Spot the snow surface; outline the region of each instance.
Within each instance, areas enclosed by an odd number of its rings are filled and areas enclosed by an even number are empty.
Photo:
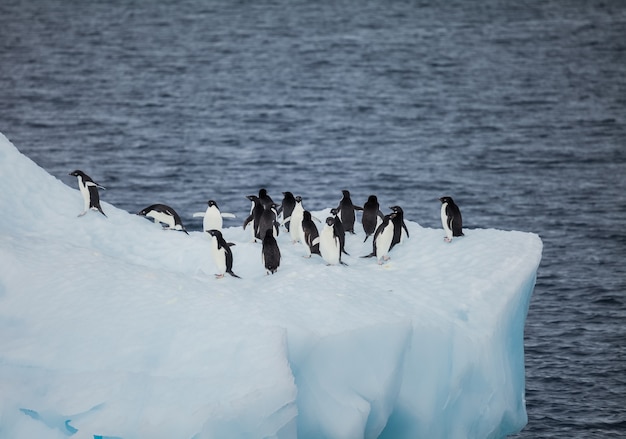
[[[108,218],[91,211],[79,218],[83,201],[79,191],[42,170],[0,134],[0,428],[1,438],[270,438],[496,438],[520,430],[527,421],[524,399],[523,329],[543,243],[535,234],[495,230],[464,230],[467,236],[445,243],[443,229],[428,229],[407,220],[411,238],[392,249],[390,261],[380,267],[375,260],[358,258],[371,252],[371,241],[363,244],[363,232],[347,236],[345,266],[327,266],[319,256],[305,259],[302,244],[293,244],[284,229],[278,238],[283,258],[277,274],[267,276],[261,261],[261,248],[241,226],[224,228],[225,239],[234,243],[234,272],[243,278],[216,279],[207,233],[165,231],[151,222],[106,203],[106,191],[101,192],[102,206]],[[323,221],[327,210],[312,213]]]

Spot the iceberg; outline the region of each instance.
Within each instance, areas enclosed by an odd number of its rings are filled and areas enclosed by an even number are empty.
[[[261,248],[241,226],[222,229],[227,240],[233,242],[234,270],[241,278],[216,279],[207,233],[164,231],[159,226],[107,203],[104,192],[102,206],[108,217],[92,211],[79,218],[83,203],[80,193],[36,165],[0,134],[0,235],[0,437],[5,438],[301,438],[353,439],[358,438],[499,438],[519,431],[526,423],[523,339],[524,326],[543,246],[538,235],[516,231],[466,229],[464,237],[445,243],[443,230],[426,228],[407,220],[410,237],[393,249],[386,264],[359,257],[371,252],[371,242],[363,243],[363,233],[346,236],[347,266],[327,266],[321,257],[304,258],[303,244],[293,244],[284,230],[277,239],[283,256],[278,273],[268,276],[261,261]],[[328,209],[313,214],[325,219]]]

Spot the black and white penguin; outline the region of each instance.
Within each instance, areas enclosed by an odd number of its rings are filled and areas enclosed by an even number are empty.
[[[463,236],[462,227],[462,218],[460,210],[451,197],[445,196],[440,198],[441,204],[441,220],[446,235],[444,239],[447,242],[451,242],[452,238],[455,237]]]
[[[364,231],[366,235],[364,241],[365,242],[368,238],[371,235],[375,233],[378,223],[378,217],[383,218],[383,214],[380,211],[379,203],[375,195],[370,195],[367,200],[363,207],[362,223]]]
[[[251,223],[252,232],[254,242],[259,236],[258,229],[261,216],[265,210],[263,205],[259,197],[255,195],[250,195],[246,197],[252,202],[250,214],[246,219],[243,224],[243,229],[245,230],[247,225]]]
[[[293,243],[304,242],[302,224],[304,209],[302,203],[302,196],[295,196],[296,203],[293,210],[291,215],[290,226],[289,232]]]
[[[136,214],[138,215],[153,219],[155,223],[161,223],[163,227],[167,226],[167,229],[182,231],[188,234],[183,225],[181,218],[173,208],[164,204],[153,204],[143,209]]]
[[[363,257],[376,257],[379,265],[382,265],[384,261],[390,260],[388,254],[391,249],[394,233],[394,228],[393,219],[397,215],[393,212],[384,216],[381,224],[377,228],[373,240],[373,251],[368,255]]]
[[[266,231],[262,241],[262,260],[266,269],[268,274],[274,274],[278,269],[280,264],[281,254],[276,240],[271,229],[266,230]]]
[[[223,222],[223,218],[235,218],[234,214],[225,212],[221,212],[215,200],[209,200],[207,204],[208,206],[205,212],[198,212],[193,214],[193,217],[203,217],[203,231],[207,231],[213,229],[222,231]]]
[[[345,229],[342,221],[339,216],[339,210],[336,208],[332,208],[330,212],[332,216],[333,220],[333,226],[335,235],[339,238],[340,244],[340,249],[343,254],[349,255],[345,249]]]
[[[257,234],[257,239],[263,240],[265,236],[267,230],[271,230],[274,237],[277,237],[279,233],[279,225],[277,221],[277,214],[276,209],[277,205],[275,203],[271,203],[271,204],[264,206],[264,209],[258,221]]]
[[[266,207],[270,206],[274,204],[275,204],[272,199],[268,194],[266,189],[262,187],[259,191],[259,193],[258,197],[263,206]]]
[[[341,260],[341,245],[340,240],[336,233],[335,226],[335,220],[337,219],[331,216],[327,217],[325,225],[320,233],[319,240],[319,246],[320,254],[329,266],[330,265],[344,264]]]
[[[352,202],[349,190],[342,190],[343,197],[341,199],[337,208],[339,211],[339,216],[343,225],[345,232],[348,232],[354,234],[354,225],[356,217],[355,210],[364,210],[359,206],[355,206]]]
[[[288,232],[290,228],[291,216],[293,211],[296,204],[296,200],[293,194],[287,191],[288,192],[282,192],[284,196],[280,207],[278,213],[282,214],[282,223],[285,227]]]
[[[80,170],[75,170],[68,175],[77,177],[79,189],[83,197],[84,203],[84,211],[78,215],[79,217],[85,215],[89,209],[96,210],[103,214],[106,218],[106,215],[101,208],[100,203],[98,188],[105,189],[104,187],[95,182],[86,174]]]
[[[233,255],[230,247],[232,244],[226,242],[222,234],[219,230],[210,230],[206,232],[212,236],[211,251],[218,270],[215,278],[223,278],[225,273],[227,273],[234,277],[239,278],[232,270],[233,264]]]
[[[406,234],[406,238],[409,238],[409,234],[408,229],[404,221],[403,213],[403,209],[399,206],[396,205],[389,208],[396,214],[392,220],[394,228],[394,233],[392,242],[391,247],[392,248],[403,240],[403,230]]]
[[[303,241],[307,250],[305,257],[310,257],[312,253],[320,255],[319,244],[319,233],[317,228],[313,220],[310,212],[305,210],[303,213],[303,218],[301,222],[302,226],[303,237]]]

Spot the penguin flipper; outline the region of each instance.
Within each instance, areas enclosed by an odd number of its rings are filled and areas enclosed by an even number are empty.
[[[253,215],[249,215],[246,219],[243,224],[243,228],[245,231],[246,226],[254,219]]]
[[[193,213],[192,217],[203,217],[205,216],[205,212],[197,212]]]
[[[221,214],[222,218],[236,218],[236,215],[232,213],[224,212],[222,213]]]

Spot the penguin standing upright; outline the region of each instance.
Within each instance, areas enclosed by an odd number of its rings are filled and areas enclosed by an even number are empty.
[[[279,233],[279,225],[276,219],[277,215],[276,209],[277,205],[274,203],[264,206],[264,209],[260,217],[258,222],[257,233],[257,239],[263,240],[265,236],[266,230],[271,230],[274,237],[277,237]]]
[[[254,242],[259,237],[258,230],[260,218],[264,211],[264,207],[259,197],[255,195],[250,195],[246,197],[252,202],[250,215],[246,219],[243,224],[244,231],[246,227],[251,222],[252,233]]]
[[[367,200],[363,207],[362,223],[364,231],[366,235],[364,241],[365,242],[369,236],[373,234],[376,230],[378,223],[378,218],[383,216],[380,210],[378,201],[376,195],[370,195]]]
[[[393,218],[397,215],[393,212],[384,216],[383,220],[376,230],[373,240],[373,251],[368,255],[363,257],[376,257],[379,265],[382,265],[383,261],[386,261],[390,259],[388,254],[392,247],[392,243],[394,234],[394,229]]]
[[[303,242],[303,238],[302,221],[303,217],[304,209],[302,205],[302,196],[295,196],[296,203],[292,212],[291,216],[290,227],[289,231],[293,243]]]
[[[334,234],[338,237],[340,244],[340,251],[344,254],[349,255],[345,249],[345,229],[343,224],[339,216],[338,217],[339,211],[337,208],[332,208],[330,212],[332,216],[333,222]]]
[[[352,202],[349,190],[342,190],[343,196],[337,208],[339,211],[339,216],[343,225],[345,232],[350,232],[348,233],[354,234],[354,224],[356,219],[355,210],[364,210],[359,206],[355,206]]]
[[[175,210],[169,206],[164,204],[153,204],[143,209],[136,214],[138,215],[153,219],[155,223],[160,223],[169,230],[175,230],[182,231],[187,234],[189,234],[184,227],[181,218]]]
[[[325,225],[320,233],[319,240],[319,246],[320,254],[327,263],[329,265],[336,265],[344,262],[341,262],[341,246],[339,238],[336,233],[335,227],[335,218],[328,216]]]
[[[403,230],[406,234],[406,237],[409,238],[409,234],[408,229],[404,221],[403,213],[403,209],[398,205],[390,207],[395,214],[392,220],[394,228],[394,232],[393,239],[391,244],[391,248],[402,241],[402,234]]]
[[[272,199],[268,194],[267,190],[264,188],[259,189],[259,193],[258,197],[260,201],[264,207],[268,207],[274,204],[275,204]]]
[[[231,213],[221,212],[217,204],[214,200],[209,200],[207,203],[208,206],[205,212],[198,212],[193,214],[193,217],[203,217],[203,231],[207,232],[209,230],[222,230],[223,222],[223,218],[235,218],[235,215]]]
[[[440,198],[441,204],[441,220],[446,235],[444,239],[447,242],[451,242],[452,238],[455,237],[464,236],[462,229],[462,218],[460,210],[451,197],[445,196]]]
[[[232,270],[233,264],[233,256],[230,248],[231,244],[226,242],[221,232],[217,230],[210,230],[206,232],[212,236],[211,251],[218,270],[215,278],[220,278],[224,277],[224,273],[227,273],[234,277],[239,278]]]
[[[319,244],[319,233],[315,224],[313,221],[312,216],[310,212],[305,210],[303,213],[303,218],[301,222],[302,226],[303,235],[303,239],[307,252],[306,257],[310,257],[312,253],[320,255]]]
[[[267,229],[263,238],[262,243],[262,259],[265,267],[268,273],[274,274],[277,270],[279,268],[281,256],[280,250],[271,229]]]
[[[77,177],[79,189],[83,197],[84,203],[84,211],[78,215],[79,217],[85,215],[89,209],[96,210],[106,217],[106,215],[101,208],[100,203],[98,188],[105,189],[105,188],[94,181],[86,174],[80,170],[76,170],[68,174]]]
[[[291,217],[293,211],[296,204],[296,200],[294,196],[291,192],[287,191],[283,193],[284,197],[278,212],[282,215],[282,224],[284,224],[287,231],[289,231],[290,227]]]

